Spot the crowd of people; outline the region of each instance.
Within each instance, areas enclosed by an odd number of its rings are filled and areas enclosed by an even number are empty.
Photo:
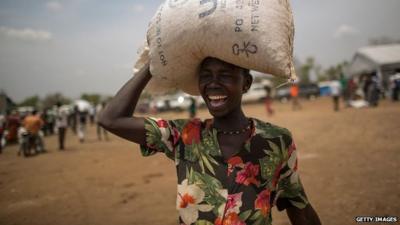
[[[58,150],[65,150],[66,134],[69,128],[78,138],[81,143],[85,143],[85,138],[86,128],[89,122],[91,126],[97,125],[97,136],[98,140],[108,140],[108,136],[107,131],[102,128],[97,122],[97,116],[104,106],[105,103],[98,104],[96,107],[82,110],[76,104],[72,107],[63,107],[61,103],[57,103],[54,107],[44,109],[40,111],[33,109],[29,111],[20,112],[17,110],[13,110],[3,115],[0,114],[0,152],[1,154],[5,146],[12,144],[18,144],[19,148],[18,155],[28,156],[46,152],[45,137],[56,135],[58,135]]]

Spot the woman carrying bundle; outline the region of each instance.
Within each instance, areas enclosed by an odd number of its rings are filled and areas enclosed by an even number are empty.
[[[301,225],[320,224],[319,218],[308,200],[299,178],[295,144],[288,130],[254,118],[247,117],[242,110],[241,102],[242,96],[251,86],[252,78],[248,70],[209,56],[203,60],[198,70],[198,88],[212,117],[206,120],[194,119],[167,120],[151,118],[132,117],[140,95],[152,76],[148,64],[126,83],[106,107],[100,116],[100,124],[111,132],[130,141],[140,144],[143,156],[148,156],[161,152],[174,161],[177,168],[178,184],[177,207],[181,224],[215,224],[220,225],[235,224],[239,225],[252,224],[272,224],[271,208],[276,205],[279,211],[285,209],[292,224]]]

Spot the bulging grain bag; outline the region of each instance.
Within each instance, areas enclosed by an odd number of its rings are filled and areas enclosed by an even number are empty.
[[[249,69],[282,77],[294,79],[295,77],[292,60],[294,31],[293,19],[289,0],[167,0],[159,9],[149,25],[147,36],[147,42],[135,67],[139,70],[143,62],[150,61],[150,68],[153,78],[149,85],[149,91],[162,92],[175,88],[180,89],[190,94],[197,95],[198,91],[196,74],[199,66],[203,59],[207,57],[214,57],[233,64]]]

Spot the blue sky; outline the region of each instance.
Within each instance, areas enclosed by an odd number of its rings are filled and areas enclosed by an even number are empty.
[[[14,100],[19,101],[28,96],[37,94],[43,96],[48,93],[61,92],[70,97],[75,98],[83,92],[92,92],[113,95],[131,75],[131,68],[136,58],[137,47],[144,41],[147,25],[162,0],[147,1],[135,0],[128,1],[84,0],[0,0],[0,89],[5,90]],[[367,44],[370,38],[385,36],[400,39],[400,13],[400,0],[347,0],[325,1],[311,0],[299,1],[292,1],[296,27],[295,56],[301,60],[313,55],[319,63],[326,67],[344,60],[351,60],[356,49]]]

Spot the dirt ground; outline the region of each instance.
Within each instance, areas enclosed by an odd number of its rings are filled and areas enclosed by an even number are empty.
[[[0,225],[108,225],[112,224],[125,225],[170,225],[177,224],[177,214],[175,210],[176,188],[175,165],[161,154],[147,158],[141,157],[138,146],[113,136],[110,141],[97,141],[94,125],[88,130],[86,143],[80,144],[77,137],[69,129],[66,142],[67,150],[62,152],[57,150],[57,141],[55,136],[45,138],[48,153],[29,158],[17,157],[17,146],[8,146],[0,156]],[[273,103],[276,113],[273,117],[267,117],[262,104],[246,105],[244,108],[248,116],[256,117],[287,128],[291,129],[299,151],[299,167],[301,178],[310,201],[325,225],[339,225],[356,224],[354,218],[361,215],[376,216],[400,216],[400,104],[385,101],[377,108],[354,109],[342,108],[340,112],[333,112],[331,98],[322,98],[315,101],[303,102],[303,110],[292,112],[290,104]],[[274,211],[273,216],[275,225],[290,224],[285,213]],[[180,118],[188,116],[184,113],[165,113],[156,116],[167,118]],[[208,117],[206,110],[200,110],[200,117]]]

